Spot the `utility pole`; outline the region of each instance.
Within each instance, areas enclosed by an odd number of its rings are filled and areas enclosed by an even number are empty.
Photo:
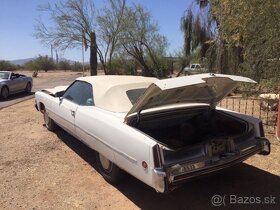
[[[51,57],[53,61],[53,47],[51,43]]]
[[[58,64],[58,54],[56,49],[56,64]]]
[[[83,78],[85,76],[84,71],[84,43],[82,43],[82,64],[83,74]]]

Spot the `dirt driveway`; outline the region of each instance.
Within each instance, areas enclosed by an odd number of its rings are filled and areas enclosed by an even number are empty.
[[[244,163],[219,173],[190,182],[183,187],[166,195],[157,193],[152,189],[134,178],[127,176],[121,184],[114,186],[107,183],[96,170],[94,152],[62,130],[52,133],[43,126],[43,119],[41,114],[35,110],[33,99],[0,110],[0,209],[173,209],[220,209],[211,204],[211,199],[215,194],[223,197],[225,202],[220,205],[226,205],[227,209],[280,209],[280,143],[272,137],[272,154],[266,157],[257,155],[251,158]],[[232,198],[241,198],[243,202],[238,204]],[[257,196],[261,199],[262,203],[258,203]],[[245,200],[248,196],[251,200]]]

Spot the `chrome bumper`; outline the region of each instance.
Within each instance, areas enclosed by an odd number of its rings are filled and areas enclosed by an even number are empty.
[[[259,138],[259,144],[244,150],[240,150],[239,153],[229,157],[225,157],[224,159],[216,160],[212,159],[204,162],[206,163],[201,167],[181,174],[174,175],[169,172],[170,167],[166,167],[166,169],[159,168],[153,169],[153,181],[154,187],[157,192],[165,193],[194,178],[217,171],[224,169],[237,164],[245,160],[255,154],[269,155],[270,151],[270,142],[265,138]]]
[[[154,169],[153,172],[153,181],[155,190],[158,192],[164,193],[166,189],[165,188],[165,184],[166,172],[165,172],[161,169]]]

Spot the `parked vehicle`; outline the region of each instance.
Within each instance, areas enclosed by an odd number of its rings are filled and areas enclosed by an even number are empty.
[[[190,75],[197,74],[206,73],[207,71],[207,69],[202,66],[204,65],[198,64],[192,64],[188,67],[185,67],[184,70],[184,75]]]
[[[153,78],[134,76],[94,76],[77,78],[69,87],[58,87],[35,92],[35,105],[38,111],[42,111],[47,129],[53,131],[58,125],[96,151],[96,156],[98,168],[103,177],[109,182],[113,183],[119,181],[123,170],[160,192],[168,192],[190,179],[196,177],[226,168],[241,162],[255,154],[268,155],[270,151],[270,142],[265,138],[262,123],[259,119],[239,113],[217,107],[216,105],[241,82],[256,83],[248,78],[238,76],[215,74],[201,74],[187,77],[182,77],[160,80]]]
[[[32,77],[26,76],[21,74],[15,73],[8,71],[0,71],[0,98],[5,99],[7,99],[9,96],[10,95],[22,92],[30,93],[32,89],[33,82]]]

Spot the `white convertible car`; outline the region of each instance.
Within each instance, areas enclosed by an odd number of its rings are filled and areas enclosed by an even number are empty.
[[[270,143],[265,137],[262,122],[256,118],[216,107],[220,100],[227,95],[241,82],[256,83],[252,80],[244,77],[218,74],[202,74],[185,77],[181,77],[161,80],[154,78],[135,76],[94,76],[77,78],[69,87],[61,86],[36,92],[35,97],[37,110],[43,112],[46,128],[52,131],[58,125],[96,151],[96,158],[99,171],[106,180],[112,183],[117,182],[121,177],[122,172],[125,171],[160,192],[167,192],[179,186],[192,178],[220,170],[241,162],[255,154],[268,155],[270,151]]]

